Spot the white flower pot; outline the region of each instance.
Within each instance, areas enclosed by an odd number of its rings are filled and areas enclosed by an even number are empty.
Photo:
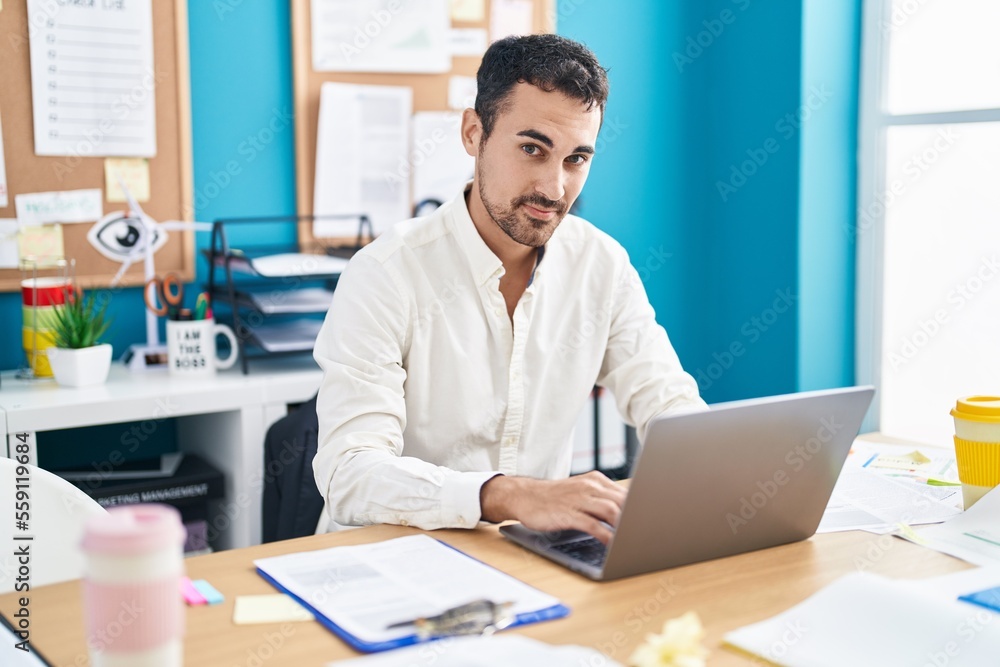
[[[112,356],[112,346],[108,343],[86,348],[76,349],[58,348],[54,347],[47,350],[49,361],[56,380],[60,385],[75,387],[80,387],[101,384],[105,382],[109,372]]]

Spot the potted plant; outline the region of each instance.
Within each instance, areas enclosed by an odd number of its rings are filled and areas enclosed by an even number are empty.
[[[112,345],[100,342],[112,322],[105,318],[107,303],[98,306],[93,293],[85,296],[82,290],[77,293],[68,295],[65,304],[55,309],[53,332],[56,346],[48,349],[48,357],[55,378],[60,385],[77,387],[101,384],[107,380],[112,356]]]

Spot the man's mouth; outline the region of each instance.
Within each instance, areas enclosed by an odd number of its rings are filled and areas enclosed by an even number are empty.
[[[538,208],[528,204],[523,204],[528,214],[535,218],[542,220],[551,220],[557,215],[558,211]]]

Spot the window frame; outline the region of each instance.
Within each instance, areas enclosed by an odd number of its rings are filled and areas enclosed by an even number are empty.
[[[863,0],[859,113],[857,208],[853,232],[856,244],[856,302],[855,375],[857,384],[875,385],[876,392],[872,405],[861,427],[861,432],[879,431],[881,424],[882,388],[882,356],[885,237],[884,231],[885,211],[876,196],[885,192],[886,136],[888,128],[909,125],[931,125],[1000,122],[1000,108],[905,114],[890,114],[885,109],[887,74],[887,49],[891,26],[892,0]],[[861,212],[868,212],[870,223],[863,223]]]

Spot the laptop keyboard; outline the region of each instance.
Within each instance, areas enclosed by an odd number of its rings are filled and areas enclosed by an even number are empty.
[[[551,545],[552,549],[567,555],[575,559],[597,567],[601,566],[605,559],[606,553],[606,546],[594,537],[589,538],[560,544]]]

